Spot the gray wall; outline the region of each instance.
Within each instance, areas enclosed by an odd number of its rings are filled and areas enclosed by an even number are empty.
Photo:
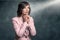
[[[49,4],[50,2],[53,2],[49,0],[33,0],[33,1],[32,0],[29,0],[30,3],[31,3],[31,7],[32,7],[32,12],[31,12],[31,15],[34,18],[35,26],[36,27],[37,35],[33,37],[31,37],[32,38],[32,40],[60,40],[60,6],[59,6],[59,3],[56,1],[57,3],[52,3],[52,4]],[[0,40],[14,40],[14,37],[15,37],[15,32],[12,25],[11,19],[12,17],[16,16],[17,7],[19,2],[20,2],[20,0],[0,0]],[[38,6],[37,4],[39,4]],[[34,3],[37,3],[37,4]],[[42,3],[44,3],[42,4]],[[40,5],[40,7],[39,6]],[[35,7],[37,7],[35,8]],[[38,8],[36,9],[36,8]],[[28,1],[28,0],[27,1]],[[38,3],[39,2],[39,3]],[[47,3],[47,4],[46,3]],[[42,5],[41,5],[42,4]],[[44,5],[43,4],[44,4]],[[43,5],[43,6],[42,6]],[[45,6],[44,6],[45,5]],[[40,8],[40,9],[39,9]]]

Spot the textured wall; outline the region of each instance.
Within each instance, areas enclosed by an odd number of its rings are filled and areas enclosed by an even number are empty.
[[[31,15],[34,19],[35,25],[37,31],[37,35],[34,37],[32,37],[32,40],[60,40],[60,9],[59,2],[57,1],[53,2],[55,1],[45,0],[29,0],[30,4],[31,2],[31,8],[32,10]],[[0,0],[0,40],[13,40],[15,35],[15,34],[14,30],[12,26],[11,19],[12,17],[16,16],[17,7],[19,2],[21,1],[19,0]],[[27,1],[28,1],[28,0],[27,0]]]

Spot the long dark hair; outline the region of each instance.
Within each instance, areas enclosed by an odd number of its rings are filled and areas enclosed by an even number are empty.
[[[22,9],[24,9],[27,5],[31,6],[30,5],[27,1],[23,1],[18,4],[17,16],[20,17],[22,13]],[[30,15],[31,8],[29,6],[29,13],[28,14]]]

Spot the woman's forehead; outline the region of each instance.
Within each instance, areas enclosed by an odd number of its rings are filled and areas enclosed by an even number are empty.
[[[30,7],[30,5],[26,5],[28,6],[24,6],[26,7]]]

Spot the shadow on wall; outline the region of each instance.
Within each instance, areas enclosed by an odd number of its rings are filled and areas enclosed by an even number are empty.
[[[17,2],[13,1],[14,2],[10,1],[0,1],[0,40],[14,40],[15,33],[12,26],[11,19],[16,13],[15,13],[17,6],[16,8]]]

